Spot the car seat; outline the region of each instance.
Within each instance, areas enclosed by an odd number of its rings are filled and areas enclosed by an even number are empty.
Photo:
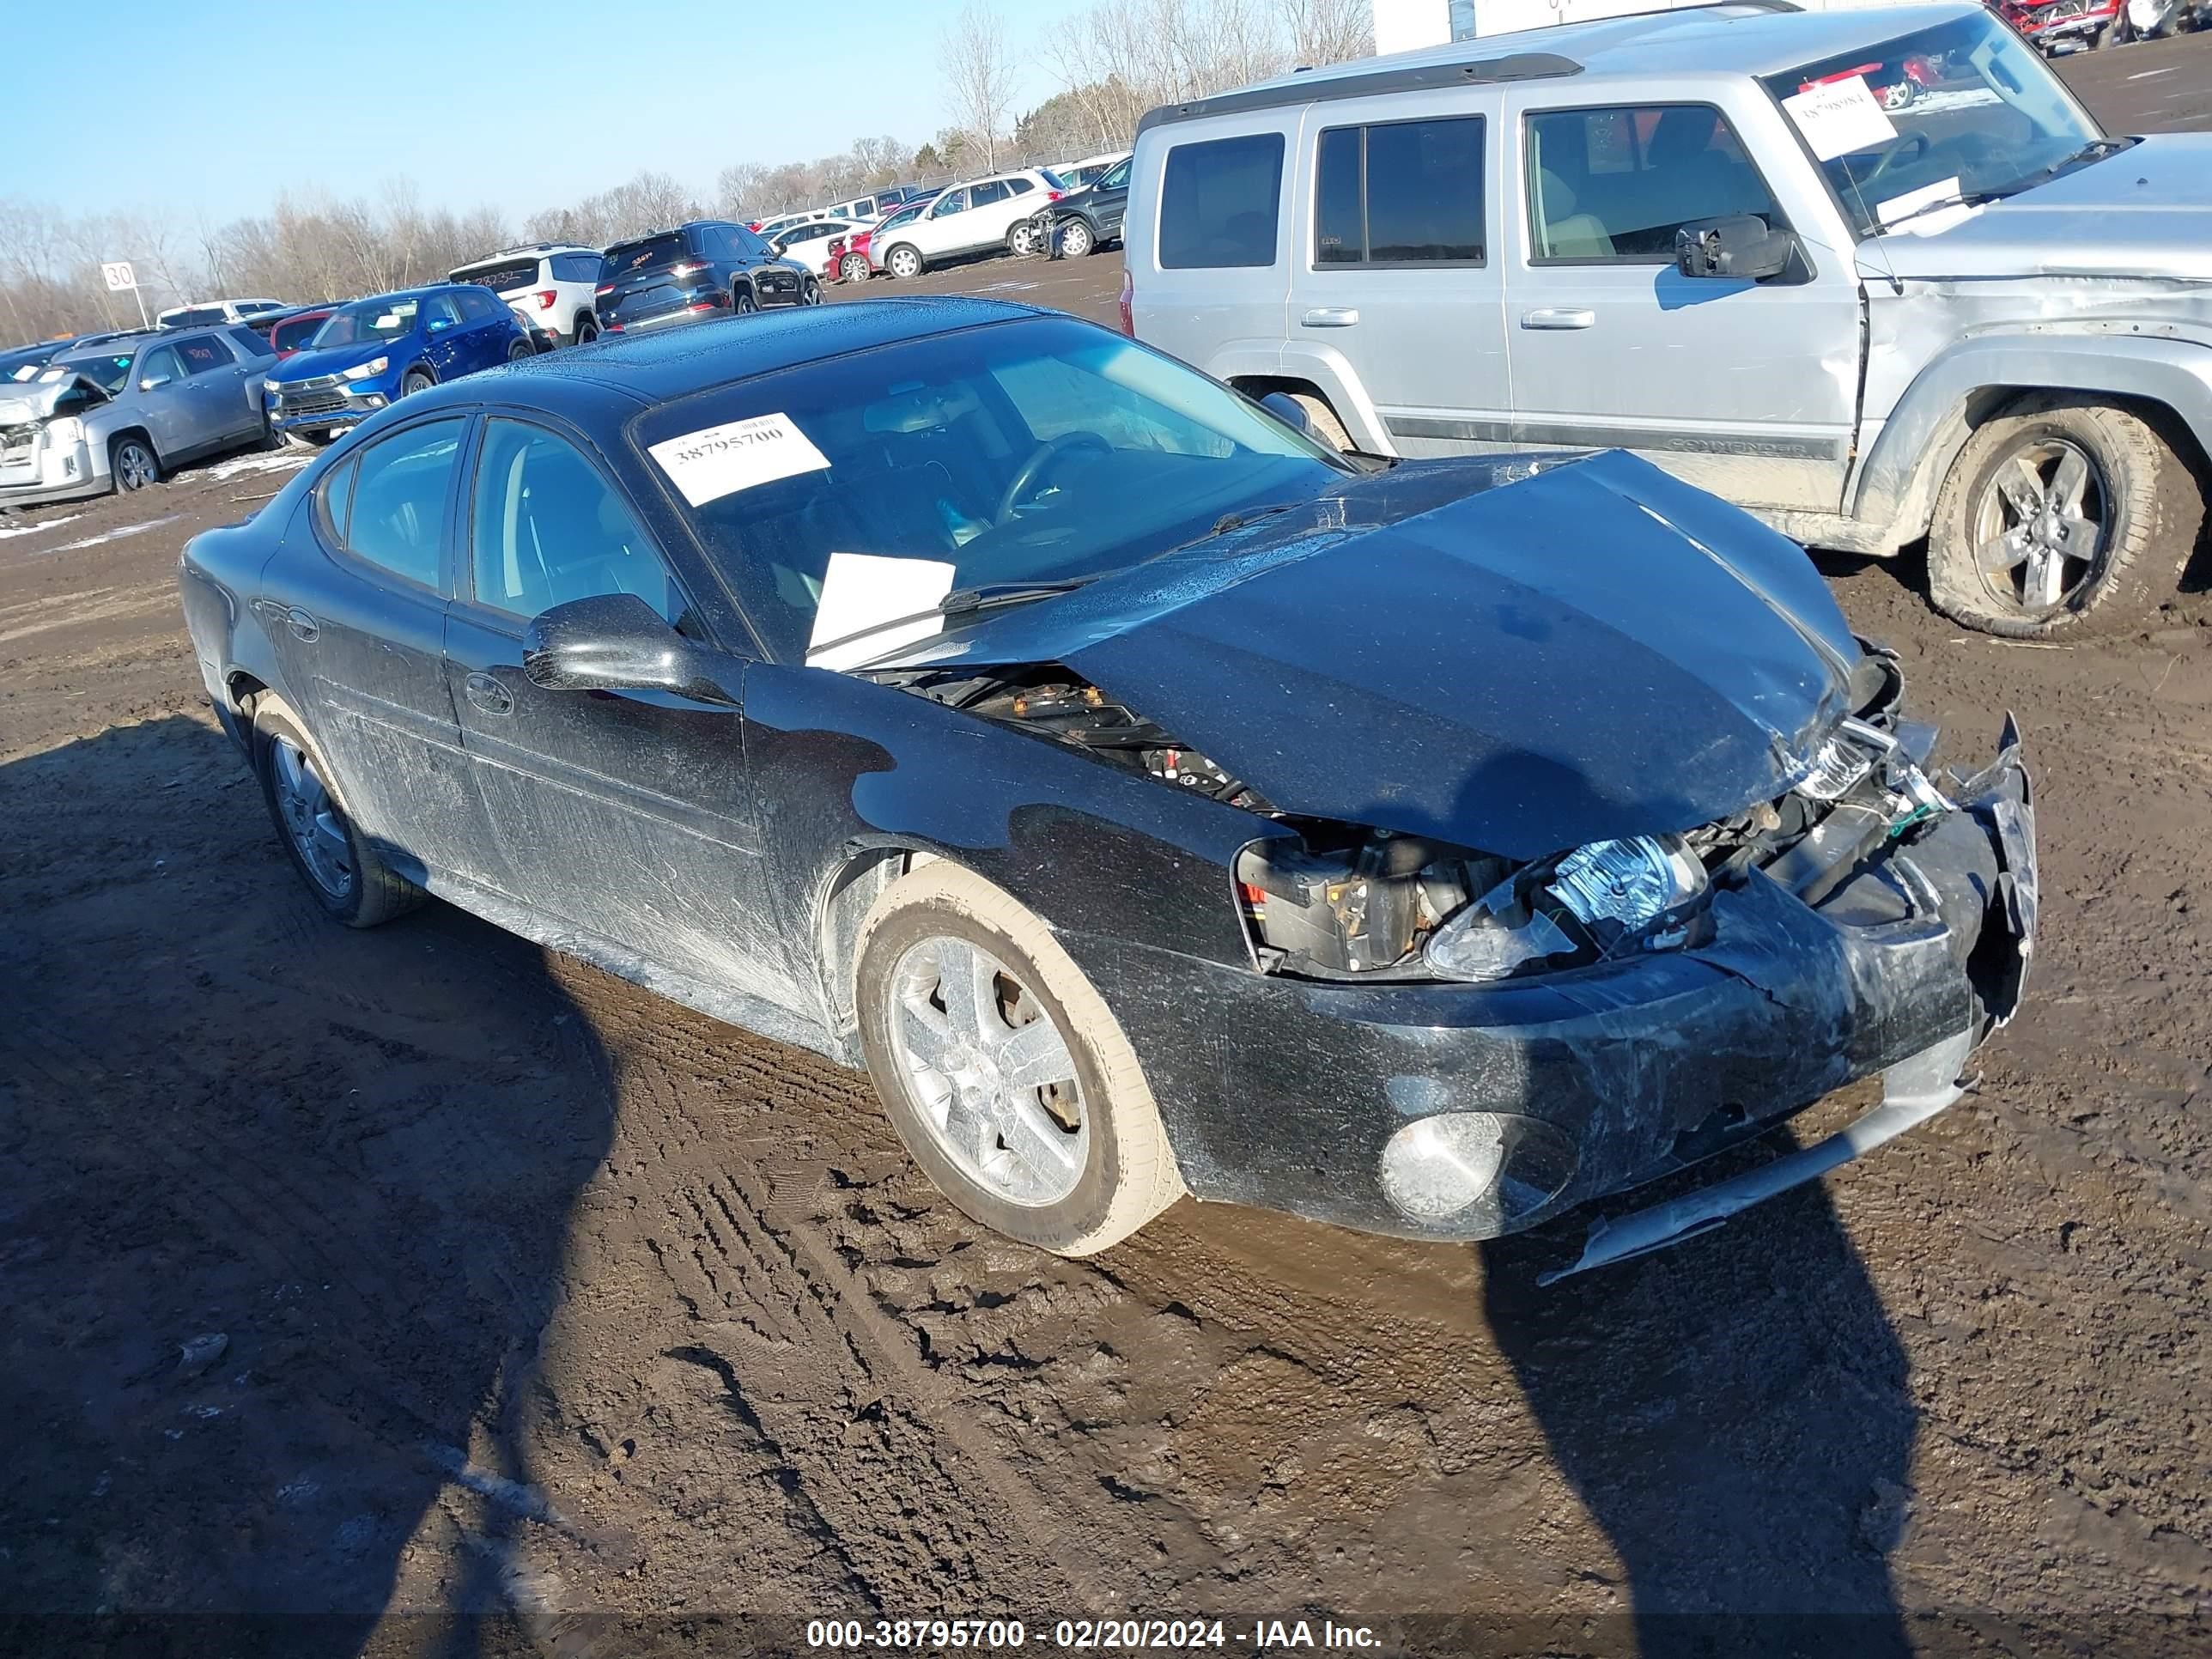
[[[1577,212],[1577,200],[1575,191],[1560,175],[1547,168],[1539,167],[1536,220],[1540,228],[1542,257],[1557,259],[1612,258],[1615,253],[1613,240],[1604,222],[1594,214]]]

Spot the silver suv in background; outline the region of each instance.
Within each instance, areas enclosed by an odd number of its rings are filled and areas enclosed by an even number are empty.
[[[601,330],[595,309],[595,293],[604,262],[599,251],[577,246],[541,242],[506,250],[448,272],[448,281],[491,289],[514,310],[534,338],[549,334],[556,343],[582,343],[596,337]]]
[[[1740,3],[1553,27],[1309,72],[1149,114],[1139,126],[1127,219],[1124,313],[1133,333],[1250,392],[1295,397],[1322,436],[1376,454],[1416,456],[1539,447],[1628,449],[1816,547],[1890,556],[1925,538],[1932,602],[1966,625],[2020,637],[2137,623],[2172,592],[2203,517],[2202,470],[2212,426],[2212,135],[2108,137],[2020,37],[1978,4],[1816,13]]]
[[[58,355],[31,380],[0,387],[0,506],[19,506],[138,489],[157,483],[173,467],[192,459],[267,441],[269,431],[263,412],[262,381],[276,360],[269,344],[241,325],[205,330],[172,330],[125,336]]]

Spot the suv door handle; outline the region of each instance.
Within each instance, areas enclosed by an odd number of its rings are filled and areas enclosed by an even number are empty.
[[[1307,310],[1301,319],[1303,325],[1310,327],[1339,327],[1356,325],[1360,316],[1356,307],[1323,307]]]
[[[484,713],[498,715],[510,714],[514,708],[514,696],[499,680],[489,674],[479,672],[469,673],[465,681],[465,693],[471,704]]]
[[[1595,320],[1595,311],[1585,308],[1556,308],[1547,307],[1529,310],[1522,315],[1521,327],[1533,330],[1580,330],[1592,327]]]

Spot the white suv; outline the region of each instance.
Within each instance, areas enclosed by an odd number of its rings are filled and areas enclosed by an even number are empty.
[[[1036,251],[1030,216],[1048,202],[1058,200],[1063,188],[1050,173],[1033,169],[997,173],[948,187],[917,217],[897,227],[892,239],[873,255],[892,276],[903,278],[919,275],[930,262],[1001,246],[1018,255]]]
[[[599,251],[572,245],[538,243],[509,249],[448,272],[448,281],[491,289],[515,311],[533,335],[550,334],[557,343],[582,343],[596,337],[600,331],[594,307],[603,259]]]

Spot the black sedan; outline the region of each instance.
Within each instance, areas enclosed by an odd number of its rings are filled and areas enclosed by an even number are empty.
[[[197,536],[183,557],[183,599],[209,693],[256,770],[292,861],[333,918],[368,927],[434,894],[720,1018],[866,1068],[911,1152],[957,1205],[1013,1237],[1072,1254],[1111,1244],[1188,1192],[1418,1238],[1475,1239],[1526,1227],[1751,1138],[1853,1077],[1885,1072],[1887,1102],[1829,1140],[1595,1232],[1579,1267],[1656,1247],[1826,1169],[1950,1103],[1968,1053],[2016,1008],[2036,915],[2032,811],[2016,739],[1975,776],[1940,783],[1926,771],[1934,732],[1902,718],[1895,661],[1856,640],[1802,552],[1742,514],[1623,454],[1396,463],[1332,453],[1270,410],[1117,334],[1016,306],[920,299],[789,313],[575,349],[430,389],[362,423],[243,525]]]

